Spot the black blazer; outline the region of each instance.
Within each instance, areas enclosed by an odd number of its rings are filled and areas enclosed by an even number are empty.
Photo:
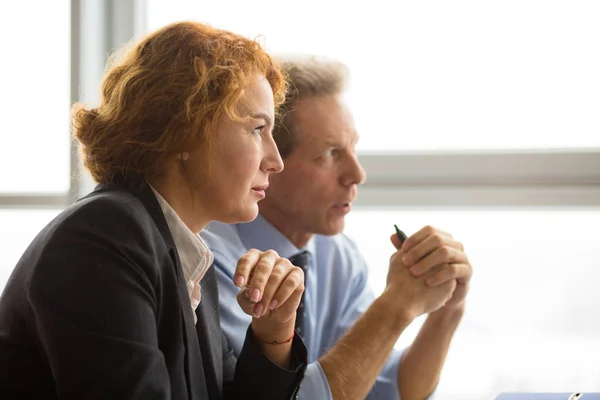
[[[293,370],[281,369],[266,358],[254,341],[249,327],[245,344],[237,363],[220,329],[217,286],[213,266],[209,269],[201,283],[202,299],[196,312],[199,321],[195,324],[179,258],[165,218],[155,197],[148,185],[137,187],[125,184],[99,185],[95,191],[64,211],[41,231],[23,255],[12,274],[0,299],[0,399],[239,399],[288,399],[294,397],[306,369],[306,349],[299,338],[293,341]]]

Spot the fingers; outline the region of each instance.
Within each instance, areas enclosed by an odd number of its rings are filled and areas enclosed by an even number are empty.
[[[247,288],[244,288],[238,293],[237,298],[238,303],[244,312],[249,315],[252,315],[256,303],[250,301],[247,294],[248,290]]]
[[[268,250],[268,251],[261,253],[259,258],[251,272],[251,276],[248,282],[248,291],[247,293],[251,301],[257,303],[262,299],[265,287],[270,277],[274,267],[280,259],[279,255],[274,250]]]
[[[403,243],[402,248],[405,252],[409,252],[412,248],[416,246],[429,237],[434,235],[446,237],[452,240],[452,235],[446,232],[428,225],[424,227],[414,234],[408,237],[406,241]]]
[[[396,234],[392,234],[394,235],[391,235],[390,239],[395,248],[399,251],[403,244],[400,240]]]
[[[452,247],[445,245],[437,248],[423,258],[415,264],[406,264],[408,265],[413,276],[420,276],[444,264],[459,263],[468,263],[468,259],[465,253]]]
[[[260,258],[262,253],[256,249],[251,249],[239,259],[234,274],[234,284],[238,287],[243,288],[250,279],[250,275],[254,267]]]
[[[280,257],[273,268],[264,288],[261,301],[255,306],[252,314],[255,318],[259,318],[267,312],[276,308],[287,300],[293,292],[300,287],[303,289],[304,275],[301,268],[296,267],[291,264],[289,260]]]
[[[460,284],[467,284],[472,274],[472,268],[470,264],[466,263],[455,263],[451,264],[445,264],[426,278],[427,285],[431,287],[435,287],[450,281],[456,281]]]
[[[429,271],[429,270],[445,263],[458,263],[467,262],[467,256],[462,250],[462,244],[447,236],[437,233],[428,237],[412,248],[403,256],[402,260],[407,266],[411,268],[411,272],[416,276],[419,276]]]
[[[301,295],[304,290],[304,273],[301,268],[292,266],[292,268],[281,284],[274,283],[273,286],[276,290],[271,300],[270,300],[268,309],[273,310],[287,303],[293,295]],[[296,300],[299,302],[299,298]]]
[[[281,283],[285,279],[292,267],[288,259],[279,259],[273,268],[266,284],[261,302],[256,305],[253,315],[254,317],[258,318],[264,314],[267,310],[272,309],[271,304],[273,296]]]
[[[301,268],[293,266],[289,260],[282,258],[273,250],[263,252],[253,249],[242,256],[238,262],[234,276],[235,286],[242,286],[242,290],[238,294],[238,302],[244,312],[258,319],[269,311],[277,308],[286,303],[290,297],[299,292],[301,296],[304,289],[304,274]]]

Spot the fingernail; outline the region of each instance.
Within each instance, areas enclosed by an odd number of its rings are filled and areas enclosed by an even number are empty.
[[[239,275],[238,275],[234,278],[234,282],[237,287],[242,287],[244,283],[244,277]]]
[[[250,300],[253,302],[258,302],[260,299],[260,290],[256,288],[254,289],[253,289],[250,295]]]
[[[256,318],[260,318],[262,315],[262,314],[264,307],[262,303],[258,303],[254,308],[253,316]]]
[[[419,271],[416,268],[412,267],[414,268],[410,268],[410,273],[415,276],[418,276]]]
[[[407,265],[411,262],[409,262],[410,260],[410,258],[409,257],[405,255],[406,256],[401,257],[403,258],[401,259],[404,264]]]
[[[273,299],[269,307],[270,311],[271,310],[275,309],[278,303],[279,302],[275,299]]]

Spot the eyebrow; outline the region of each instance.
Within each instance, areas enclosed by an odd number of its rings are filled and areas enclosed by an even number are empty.
[[[266,114],[264,113],[258,113],[251,116],[252,119],[264,119],[267,123],[267,124],[272,126],[273,124],[272,118]]]
[[[327,139],[324,143],[327,147],[343,147],[343,144],[340,142],[335,140],[331,140]],[[359,134],[355,132],[354,136],[351,140],[351,145],[356,145],[360,138]]]

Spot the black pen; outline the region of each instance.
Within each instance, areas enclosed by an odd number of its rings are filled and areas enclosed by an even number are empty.
[[[404,243],[405,240],[406,242],[407,236],[403,231],[398,228],[396,224],[394,224],[394,225],[396,232],[397,236],[401,243]]]

